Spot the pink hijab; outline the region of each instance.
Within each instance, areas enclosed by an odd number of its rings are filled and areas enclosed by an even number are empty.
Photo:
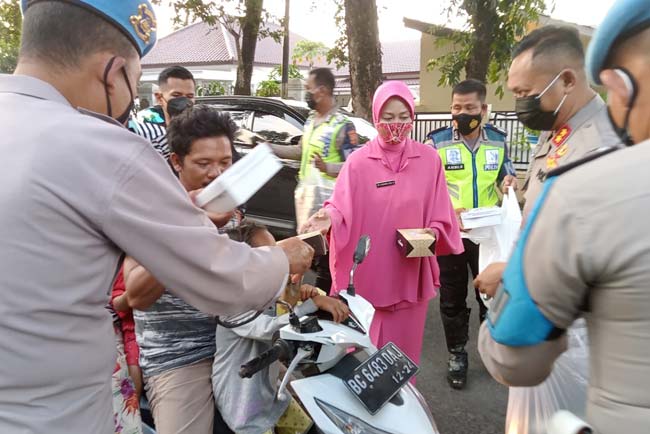
[[[410,112],[411,119],[414,119],[414,100],[412,95],[406,84],[400,81],[387,81],[378,87],[374,95],[373,102],[373,119],[375,126],[381,133],[376,137],[379,144],[391,167],[397,170],[400,166],[408,137],[397,144],[390,144],[385,142],[381,135],[382,126],[380,125],[381,121],[381,112],[387,102],[392,98],[399,98],[406,105]],[[410,130],[412,123],[408,127],[404,124],[400,124]]]

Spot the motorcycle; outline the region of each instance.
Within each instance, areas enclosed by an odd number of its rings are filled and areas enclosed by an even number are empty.
[[[354,290],[354,273],[367,255],[370,247],[370,238],[364,235],[356,247],[348,288],[339,293],[340,299],[349,306],[350,317],[341,323],[335,323],[329,313],[319,311],[314,314],[298,319],[290,304],[279,302],[286,307],[290,315],[290,324],[280,329],[270,349],[241,366],[239,375],[243,378],[249,378],[278,360],[288,367],[277,393],[278,399],[286,394],[289,382],[294,393],[314,422],[316,432],[323,434],[439,434],[437,427],[424,398],[410,382],[411,378],[418,373],[418,368],[395,344],[389,343],[379,350],[372,344],[369,333],[375,310],[372,305]],[[301,374],[299,379],[291,380],[296,372]]]

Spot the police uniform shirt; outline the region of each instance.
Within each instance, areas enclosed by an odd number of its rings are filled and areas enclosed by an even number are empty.
[[[606,105],[600,96],[596,95],[593,99],[573,116],[566,125],[554,132],[543,132],[537,145],[533,152],[524,186],[526,202],[524,208],[524,219],[528,215],[540,191],[549,171],[568,163],[578,160],[595,151],[602,148],[620,146],[620,140],[612,128],[608,117]]]
[[[191,203],[185,190],[150,144],[102,115],[85,115],[74,109],[54,87],[37,79],[24,76],[0,76],[0,106],[7,108],[0,118],[0,150],[8,161],[0,172],[0,293],[0,403],[0,433],[36,433],[61,434],[77,433],[114,434],[110,379],[115,365],[115,342],[110,313],[105,309],[123,251],[149,270],[171,292],[210,315],[233,313],[264,306],[284,285],[289,266],[281,248],[252,249],[221,236],[205,214]]]
[[[586,417],[597,433],[648,434],[650,427],[650,234],[648,229],[650,212],[650,172],[650,140],[628,148],[613,152],[548,180],[551,184],[540,195],[539,212],[534,207],[519,243],[523,246],[522,255],[514,253],[507,267],[523,278],[526,290],[543,315],[558,329],[567,329],[578,316],[584,316],[588,325],[590,360],[590,380]],[[555,359],[566,348],[564,339],[547,340],[537,345],[512,347],[495,343],[485,323],[480,330],[479,349],[486,367],[497,380],[513,386],[532,386],[544,380],[551,370]],[[528,323],[519,325],[528,332]]]

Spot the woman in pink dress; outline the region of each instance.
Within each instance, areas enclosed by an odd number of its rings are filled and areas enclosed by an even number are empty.
[[[463,250],[459,228],[449,196],[441,161],[435,149],[409,139],[414,117],[414,102],[411,92],[403,82],[390,81],[381,85],[376,91],[373,102],[373,117],[379,136],[351,155],[338,177],[332,197],[306,224],[301,232],[317,230],[330,234],[330,265],[333,281],[333,293],[346,287],[356,243],[363,234],[371,237],[371,252],[356,274],[355,281],[358,293],[371,302],[377,311],[370,331],[373,342],[380,348],[388,342],[393,342],[415,362],[419,362],[428,303],[437,293],[439,286],[439,269],[435,257],[417,258],[405,258],[397,247],[396,234],[397,229],[428,229],[436,238],[435,255],[460,254]]]

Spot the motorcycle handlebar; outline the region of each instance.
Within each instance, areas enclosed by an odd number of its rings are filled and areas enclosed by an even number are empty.
[[[256,373],[269,366],[274,362],[280,359],[288,359],[291,353],[291,346],[286,340],[278,339],[269,350],[266,351],[246,363],[240,367],[239,376],[242,378],[250,378]]]

